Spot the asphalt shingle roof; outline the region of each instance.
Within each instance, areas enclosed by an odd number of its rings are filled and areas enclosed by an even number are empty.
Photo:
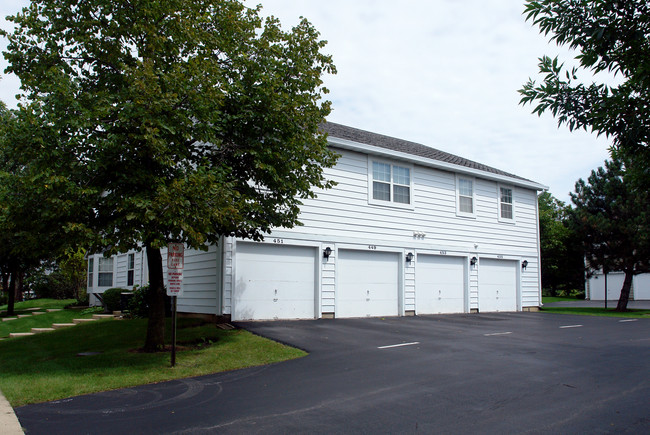
[[[366,131],[331,122],[327,122],[321,125],[321,130],[330,136],[355,142],[413,155],[473,169],[489,173],[501,175],[527,181],[531,180],[473,161],[424,145],[392,137]]]

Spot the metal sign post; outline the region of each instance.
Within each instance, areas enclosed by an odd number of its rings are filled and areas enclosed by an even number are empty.
[[[605,271],[605,309],[607,309],[607,271]]]
[[[172,338],[171,361],[171,367],[175,367],[176,353],[176,324],[177,302],[177,296],[172,296]]]
[[[177,297],[182,294],[183,288],[182,284],[184,263],[184,245],[181,243],[169,243],[167,257],[167,276],[168,280],[167,291],[167,295],[172,297],[172,339],[171,362],[171,367],[175,367],[176,351],[176,341]]]

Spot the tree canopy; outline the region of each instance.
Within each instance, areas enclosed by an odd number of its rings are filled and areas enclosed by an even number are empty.
[[[568,69],[558,59],[545,56],[540,59],[539,70],[544,77],[540,84],[530,79],[520,91],[522,104],[535,104],[534,112],[540,115],[547,111],[551,112],[560,125],[565,124],[572,130],[577,128],[590,129],[598,134],[605,134],[613,140],[614,149],[627,154],[628,158],[643,159],[645,168],[650,166],[650,4],[645,0],[605,1],[601,0],[527,0],[525,10],[526,20],[534,23],[544,35],[550,35],[550,39],[560,45],[577,50],[579,67]],[[580,77],[586,70],[589,74],[604,73],[615,78],[598,83],[584,84],[585,77]]]
[[[147,250],[151,284],[155,294],[145,349],[162,348],[164,324],[161,248],[173,240],[201,250],[224,235],[259,239],[274,227],[296,226],[301,199],[314,196],[314,187],[327,188],[332,184],[322,175],[322,168],[334,165],[336,158],[318,127],[330,110],[330,103],[321,99],[326,92],[321,75],[336,72],[330,56],[320,53],[325,43],[311,24],[304,19],[290,31],[284,31],[275,18],[260,19],[260,7],[251,10],[235,0],[129,0],[117,3],[111,0],[34,0],[28,8],[8,19],[17,25],[12,33],[3,32],[10,42],[4,55],[10,64],[6,71],[15,73],[21,80],[27,103],[20,109],[48,128],[48,143],[28,142],[26,152],[34,162],[48,161],[56,173],[73,181],[90,205],[70,223],[91,231],[94,236],[90,247],[112,253],[144,246]]]
[[[0,265],[4,273],[11,275],[12,283],[9,293],[9,309],[11,313],[16,280],[21,280],[26,270],[38,266],[41,261],[55,259],[69,247],[84,239],[84,227],[74,223],[79,215],[87,210],[87,204],[83,198],[83,186],[72,178],[60,173],[52,162],[50,129],[36,117],[31,117],[28,111],[16,111],[2,110],[0,118]],[[62,155],[57,163],[65,165],[70,163],[70,156]],[[40,147],[39,158],[35,160],[30,154]]]
[[[559,290],[567,291],[584,288],[584,262],[582,245],[571,223],[571,208],[548,192],[544,192],[538,197],[539,215],[541,263],[541,271],[542,287],[550,292],[551,296],[556,296]]]
[[[620,159],[605,162],[604,166],[592,171],[587,181],[581,179],[576,183],[575,192],[570,195],[575,207],[573,212],[576,228],[583,242],[588,266],[591,270],[625,271],[625,278],[617,307],[618,311],[626,311],[633,275],[650,271],[650,191],[637,188],[635,183],[631,183],[625,165]]]

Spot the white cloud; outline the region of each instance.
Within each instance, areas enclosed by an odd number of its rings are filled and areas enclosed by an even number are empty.
[[[566,201],[577,178],[584,178],[607,157],[607,140],[582,132],[570,132],[564,127],[558,128],[553,117],[532,115],[530,106],[520,107],[517,91],[537,70],[538,56],[561,54],[564,60],[571,60],[567,51],[550,44],[523,17],[523,1],[507,0],[406,0],[399,2],[392,0],[254,0],[245,2],[250,7],[262,1],[264,14],[273,14],[288,28],[296,24],[300,16],[308,18],[329,42],[324,51],[332,54],[339,74],[325,78],[333,105],[332,121],[429,145],[548,185],[555,196]],[[10,104],[19,85],[16,80],[3,76],[0,86],[0,98]],[[0,16],[15,13],[26,1],[12,0],[0,4]]]

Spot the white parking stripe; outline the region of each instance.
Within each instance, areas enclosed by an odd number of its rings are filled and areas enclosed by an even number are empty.
[[[512,332],[499,332],[501,333],[496,333],[484,334],[484,336],[494,336],[505,335],[512,334]]]
[[[408,343],[404,343],[392,345],[380,346],[379,345],[378,349],[383,349],[399,347],[405,346],[416,345],[421,343],[419,342],[412,342]]]
[[[561,326],[558,328],[562,329],[571,328],[576,328],[583,327],[583,325],[568,325],[564,326]]]
[[[619,323],[628,322],[635,322],[639,319],[628,319],[624,320],[619,320]]]

